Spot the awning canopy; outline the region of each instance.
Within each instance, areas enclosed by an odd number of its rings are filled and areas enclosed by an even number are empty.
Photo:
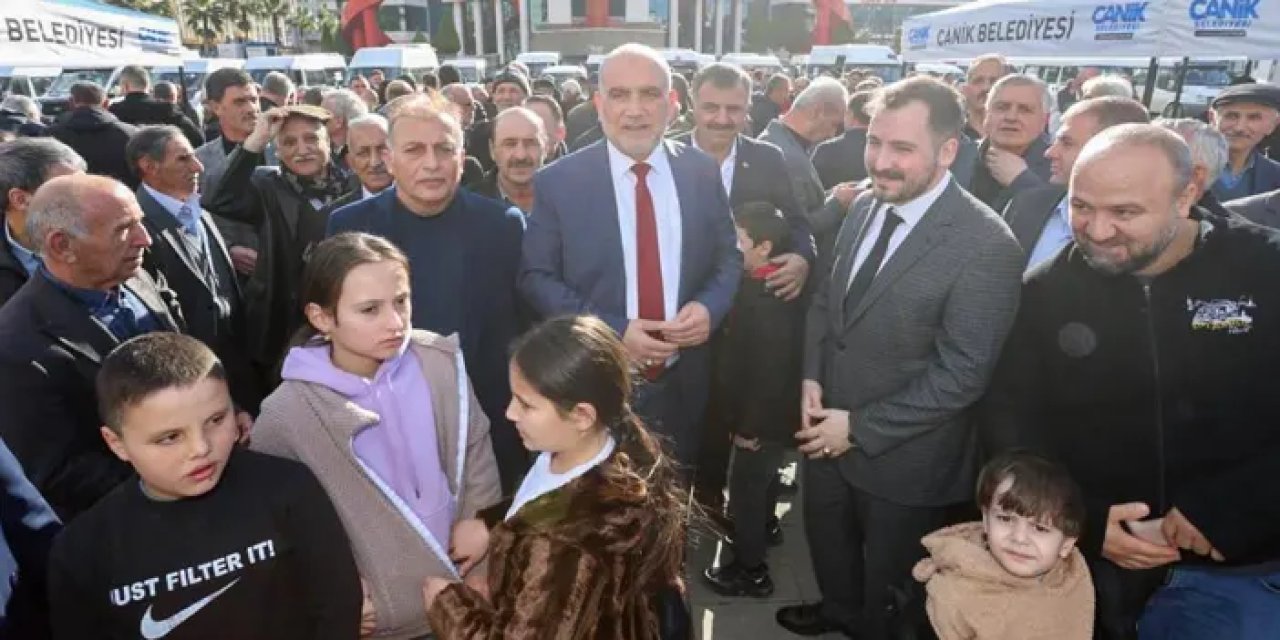
[[[120,64],[171,64],[182,52],[178,25],[174,20],[108,5],[90,0],[4,0],[0,5],[0,63],[32,63],[68,65],[89,60],[117,59]]]

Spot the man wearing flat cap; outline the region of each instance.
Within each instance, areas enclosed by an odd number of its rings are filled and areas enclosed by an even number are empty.
[[[1280,123],[1280,86],[1266,83],[1236,85],[1224,90],[1212,103],[1216,127],[1227,138],[1229,145],[1229,163],[1211,190],[1222,203],[1247,197],[1280,188],[1280,163],[1265,157],[1258,149],[1259,143],[1274,131]]]
[[[313,245],[324,239],[328,219],[322,212],[326,206],[358,186],[331,163],[330,142],[325,125],[331,114],[318,106],[300,105],[273,108],[258,120],[253,132],[230,155],[225,173],[203,200],[204,207],[211,213],[256,226],[260,245],[256,267],[244,291],[248,349],[264,372],[272,370],[285,349],[290,335],[303,319],[296,297],[300,289],[302,269]],[[272,141],[280,162],[279,167],[264,167],[263,150]]]

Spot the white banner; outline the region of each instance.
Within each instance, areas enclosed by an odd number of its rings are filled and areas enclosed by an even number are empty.
[[[12,57],[28,57],[30,51],[44,55],[57,51],[58,57],[93,58],[152,53],[176,55],[182,51],[177,22],[173,20],[85,0],[2,0],[0,4],[0,57],[6,52]]]
[[[1280,2],[1273,0],[1161,0],[1106,2],[1095,0],[985,0],[950,9],[915,16],[903,22],[902,53],[907,60],[963,59],[989,53],[1028,57],[1045,56],[1225,57],[1236,56],[1269,59],[1280,56]]]

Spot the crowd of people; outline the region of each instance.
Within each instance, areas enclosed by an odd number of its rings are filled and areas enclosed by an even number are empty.
[[[346,90],[298,90],[286,76],[219,69],[205,81],[203,114],[140,67],[122,72],[123,99],[113,103],[91,82],[72,86],[72,110],[51,124],[19,96],[0,104],[0,175],[5,241],[0,256],[0,595],[3,638],[511,638],[660,639],[693,637],[685,575],[728,598],[771,596],[770,548],[780,543],[778,470],[788,450],[799,449],[803,526],[822,601],[784,606],[758,638],[836,634],[871,640],[1264,640],[1280,629],[1280,410],[1280,316],[1269,274],[1280,269],[1280,87],[1243,82],[1220,93],[1205,119],[1152,119],[1127,80],[1086,69],[1059,93],[994,54],[973,60],[962,80],[915,75],[888,84],[864,70],[813,78],[767,77],[717,62],[684,79],[652,48],[625,44],[604,58],[595,87],[534,77],[514,62],[483,86],[465,84],[451,66],[421,78],[354,77]],[[686,532],[706,523],[727,541],[730,554],[712,567],[685,567]]]

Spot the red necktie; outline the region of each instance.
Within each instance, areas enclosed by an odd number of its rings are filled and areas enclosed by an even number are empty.
[[[636,244],[638,317],[645,320],[665,320],[665,304],[657,226],[653,200],[646,179],[652,166],[642,162],[633,165],[632,170],[637,178],[635,190],[636,214]],[[660,375],[665,365],[660,363],[644,369],[645,377],[652,380]],[[662,338],[656,332],[652,332],[653,338]]]

